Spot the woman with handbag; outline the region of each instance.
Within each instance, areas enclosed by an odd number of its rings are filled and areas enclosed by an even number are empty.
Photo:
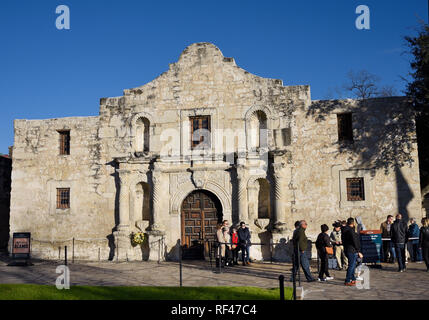
[[[318,236],[316,242],[316,246],[321,263],[320,262],[320,267],[318,281],[323,282],[329,280],[333,280],[334,278],[330,276],[329,272],[328,263],[328,256],[333,254],[333,247],[331,243],[330,238],[328,234],[329,228],[325,223],[321,227],[321,232]]]

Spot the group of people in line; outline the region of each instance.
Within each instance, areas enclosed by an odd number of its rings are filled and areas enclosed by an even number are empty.
[[[306,235],[307,222],[303,220],[295,222],[295,229],[293,233],[292,240],[294,251],[292,277],[296,276],[300,264],[308,282],[318,281],[322,282],[335,279],[329,274],[329,257],[334,256],[337,263],[337,270],[346,270],[345,286],[355,286],[357,280],[362,280],[360,274],[363,258],[361,250],[359,233],[366,228],[359,217],[346,219],[348,221],[337,221],[333,223],[333,230],[329,233],[330,228],[325,224],[321,225],[321,232],[318,236],[315,244],[320,262],[318,280],[312,276],[308,257],[306,253],[308,248],[308,239]],[[402,214],[397,214],[394,221],[392,214],[380,226],[383,241],[382,252],[382,261],[387,262],[398,262],[398,271],[403,273],[406,269],[406,245],[410,248],[410,257],[413,262],[425,261],[429,273],[429,218],[423,218],[421,229],[417,224],[415,219],[411,217],[409,227],[407,219],[403,219]],[[241,261],[244,267],[250,263],[249,249],[251,245],[251,233],[245,222],[240,222],[239,226],[230,228],[228,220],[224,220],[218,227],[217,233],[216,266],[221,267],[238,265],[238,257],[241,250]]]
[[[422,225],[420,229],[415,218],[410,218],[408,228],[405,220],[400,224],[396,224],[392,215],[388,215],[386,220],[381,224],[380,228],[383,240],[383,261],[389,263],[394,263],[396,259],[402,266],[408,252],[409,253],[409,257],[412,262],[420,262],[424,261],[429,269],[428,261],[429,257],[428,256],[429,238],[428,231],[428,219],[424,217],[421,221]],[[394,243],[399,243],[400,245],[395,246]],[[405,247],[409,247],[407,251],[405,251]]]
[[[329,235],[329,227],[325,224],[321,225],[321,232],[318,236],[316,242],[316,247],[320,261],[319,275],[317,280],[311,275],[309,261],[306,253],[308,245],[308,239],[305,233],[308,223],[304,220],[295,222],[295,229],[292,237],[294,248],[294,265],[292,278],[296,275],[300,264],[308,282],[319,281],[323,282],[334,279],[329,274],[328,258],[331,255],[335,256],[339,270],[346,269],[345,286],[355,286],[357,280],[362,280],[360,274],[363,258],[361,250],[359,234],[365,227],[359,217],[355,219],[350,217],[347,221],[336,221],[333,225],[333,230]],[[392,262],[396,259],[398,263],[398,272],[404,272],[406,269],[406,254],[405,250],[408,242],[409,244],[411,260],[416,263],[421,259],[425,260],[427,271],[429,273],[429,218],[424,218],[421,220],[422,226],[419,228],[414,218],[410,218],[410,225],[408,226],[407,220],[403,218],[401,214],[397,214],[394,222],[393,216],[389,215],[386,221],[382,223],[380,227],[383,241],[383,262]]]
[[[234,226],[230,229],[228,220],[224,220],[221,224],[218,225],[216,234],[218,247],[216,249],[216,267],[221,267],[238,265],[238,258],[240,250],[241,252],[241,259],[243,266],[249,265],[251,261],[250,260],[249,250],[251,243],[251,236],[249,228],[246,226],[245,222],[240,222],[239,227]]]

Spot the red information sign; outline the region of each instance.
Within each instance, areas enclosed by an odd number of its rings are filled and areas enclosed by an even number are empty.
[[[30,242],[31,238],[31,234],[27,232],[22,232],[20,233],[14,233],[13,235],[12,248],[12,258],[15,259],[28,259],[30,258],[31,248],[30,250],[31,245]]]
[[[13,252],[14,254],[19,253],[29,254],[30,252],[30,243],[29,238],[14,238],[13,241]]]

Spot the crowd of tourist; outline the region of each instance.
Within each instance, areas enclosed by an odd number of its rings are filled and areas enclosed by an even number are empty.
[[[334,279],[329,275],[328,256],[335,256],[338,270],[346,269],[345,286],[355,286],[357,280],[362,280],[359,275],[364,256],[361,249],[359,233],[366,229],[359,216],[355,219],[350,217],[347,221],[336,221],[333,225],[333,230],[328,236],[329,228],[325,223],[321,227],[321,232],[316,241],[316,247],[320,261],[318,281],[325,281]],[[422,262],[423,259],[426,264],[427,272],[429,272],[429,219],[424,217],[421,221],[422,225],[420,229],[415,219],[411,217],[409,226],[401,214],[397,214],[394,221],[393,216],[389,215],[386,220],[381,224],[380,229],[383,241],[382,252],[383,261],[393,263],[397,260],[398,266],[398,272],[404,272],[406,269],[406,249],[408,245],[408,251],[412,262]],[[295,222],[295,230],[293,235],[294,253],[295,260],[293,266],[299,266],[292,271],[295,275],[300,264],[308,283],[317,280],[311,275],[308,258],[306,254],[308,240],[305,234],[307,224],[305,220]]]
[[[364,258],[361,248],[359,233],[366,229],[361,218],[357,217],[341,221],[334,221],[332,232],[326,224],[320,226],[321,231],[315,243],[320,263],[318,278],[313,277],[310,270],[310,265],[307,253],[309,240],[306,235],[307,224],[306,220],[296,221],[292,239],[294,253],[293,260],[292,279],[297,273],[300,264],[307,282],[319,281],[323,282],[334,279],[329,272],[329,257],[335,259],[338,270],[346,270],[345,286],[355,286],[357,280],[364,280],[359,276]],[[424,262],[429,273],[429,218],[422,218],[420,228],[415,218],[411,218],[409,222],[398,213],[395,218],[391,215],[381,224],[380,229],[383,244],[381,250],[381,258],[384,263],[398,263],[398,272],[406,271],[407,253],[412,262]],[[238,265],[239,252],[241,252],[241,261],[244,267],[250,264],[249,251],[251,244],[251,237],[249,229],[244,222],[240,222],[239,227],[234,227],[230,230],[228,221],[224,220],[222,224],[218,224],[217,239],[220,249],[216,259],[217,267],[231,266]]]

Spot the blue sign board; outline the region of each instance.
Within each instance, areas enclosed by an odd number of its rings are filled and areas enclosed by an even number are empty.
[[[382,240],[381,233],[379,232],[363,231],[365,232],[361,232],[360,237],[361,251],[363,255],[363,263],[380,263],[381,261]]]

